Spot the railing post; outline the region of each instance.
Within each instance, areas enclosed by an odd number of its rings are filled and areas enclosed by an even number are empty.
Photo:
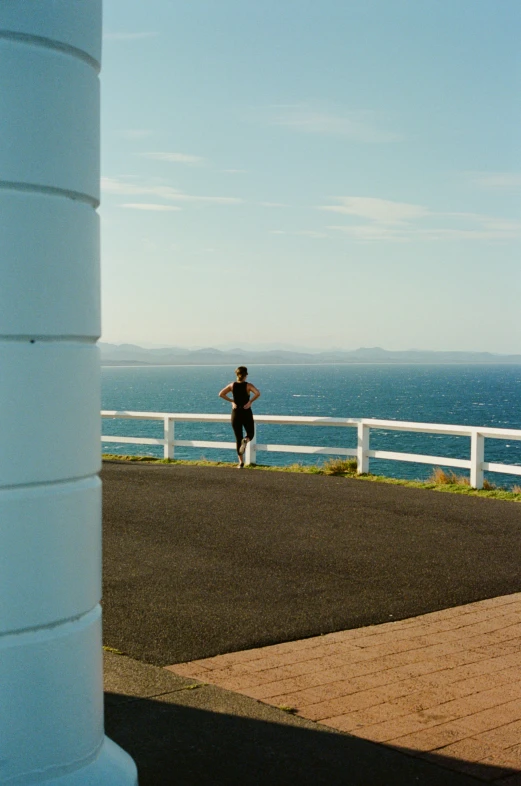
[[[257,452],[256,447],[256,434],[247,444],[245,454],[245,465],[248,466],[252,464],[256,464],[256,456]]]
[[[362,421],[358,424],[357,431],[357,474],[367,474],[369,471],[369,456],[368,458],[370,427]]]
[[[168,459],[172,460],[174,457],[174,437],[175,421],[168,417],[164,417],[164,459]]]
[[[484,437],[477,430],[472,432],[471,439],[471,454],[470,459],[471,463],[470,476],[470,484],[472,488],[479,489],[483,489],[484,479],[484,473],[482,467],[484,460]]]

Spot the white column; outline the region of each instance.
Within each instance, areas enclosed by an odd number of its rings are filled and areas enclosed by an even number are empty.
[[[130,757],[104,736],[101,631],[101,531],[99,358],[96,342],[100,332],[98,223],[99,177],[99,69],[101,30],[101,1],[97,0],[10,0],[0,3],[0,605],[0,784],[63,786],[136,786],[136,769]]]
[[[369,459],[368,455],[369,447],[370,430],[369,426],[362,422],[359,422],[357,429],[357,474],[367,474],[369,471]]]
[[[477,489],[482,489],[484,481],[484,474],[482,466],[484,461],[484,437],[477,431],[473,431],[471,437],[471,452],[470,487]]]

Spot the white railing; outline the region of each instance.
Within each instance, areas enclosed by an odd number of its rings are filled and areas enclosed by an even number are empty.
[[[304,454],[350,456],[357,457],[357,473],[364,474],[369,472],[369,462],[371,458],[421,463],[466,469],[470,469],[470,485],[478,489],[483,487],[484,471],[495,472],[521,476],[521,466],[484,462],[484,439],[503,439],[521,441],[521,430],[438,424],[371,419],[294,416],[255,415],[255,424],[265,424],[348,427],[357,428],[357,448],[323,447],[296,445],[258,444],[255,437],[247,446],[245,460],[246,465],[255,464],[258,451],[297,453]],[[164,458],[173,459],[175,447],[215,448],[236,450],[235,442],[226,442],[174,439],[175,422],[230,423],[229,414],[203,414],[114,411],[101,411],[102,418],[113,419],[160,420],[164,427],[163,438],[112,436],[101,436],[102,443],[123,443],[164,446]],[[371,429],[390,431],[416,432],[441,435],[470,437],[470,459],[464,459],[369,449]]]

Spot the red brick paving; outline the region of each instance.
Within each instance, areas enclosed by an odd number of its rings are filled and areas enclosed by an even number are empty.
[[[500,786],[521,786],[521,592],[428,614],[415,618],[259,648],[166,667],[171,671],[250,696],[268,704],[293,709],[299,715],[344,732],[425,757],[447,757],[445,765]]]

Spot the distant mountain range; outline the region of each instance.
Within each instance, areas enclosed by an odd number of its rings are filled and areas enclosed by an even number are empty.
[[[226,350],[207,348],[192,350],[179,347],[170,347],[150,349],[131,344],[110,344],[100,342],[102,365],[106,366],[129,365],[225,365],[229,366],[264,364],[273,365],[351,363],[422,364],[521,364],[521,354],[511,355],[504,355],[485,352],[437,351],[410,350],[404,351],[389,351],[379,347],[361,348],[351,351],[336,350],[319,352],[303,352],[283,350],[274,350],[256,351],[239,348]]]

